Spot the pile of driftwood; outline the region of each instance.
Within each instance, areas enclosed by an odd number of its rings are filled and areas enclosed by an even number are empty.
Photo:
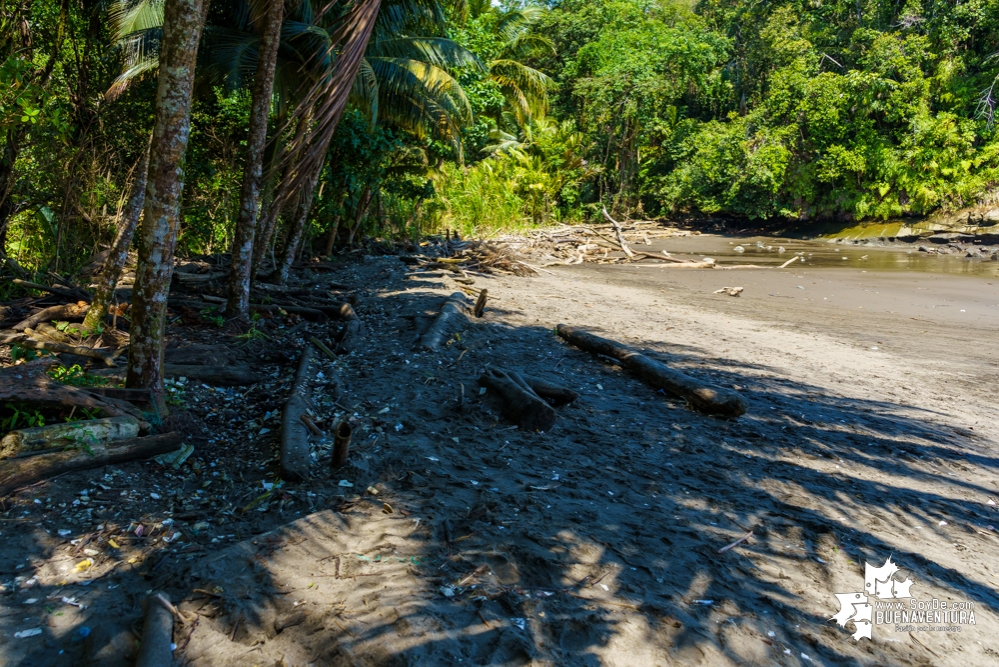
[[[139,406],[149,402],[149,391],[103,387],[78,387],[61,384],[50,379],[46,372],[55,363],[50,359],[40,359],[26,364],[0,369],[0,403],[15,402],[29,409],[39,409],[64,413],[70,418],[85,411],[100,418],[60,423],[13,430],[0,439],[0,496],[7,495],[21,487],[71,471],[95,468],[115,463],[143,459],[176,450],[182,443],[182,435],[174,433],[140,436],[149,432],[150,428]]]
[[[466,241],[448,238],[427,246],[422,254],[402,256],[401,260],[410,265],[428,269],[445,270],[461,276],[491,274],[527,276],[537,273],[537,268],[526,262],[512,244],[503,242]]]

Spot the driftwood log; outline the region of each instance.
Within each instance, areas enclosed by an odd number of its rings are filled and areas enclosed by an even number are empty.
[[[479,379],[480,384],[497,393],[500,397],[503,415],[521,428],[530,430],[547,431],[554,426],[557,416],[555,411],[530,385],[523,377],[516,373],[493,368],[486,371]]]
[[[85,387],[83,391],[99,396],[128,402],[137,405],[147,405],[151,400],[151,393],[149,389],[145,388],[127,388],[105,387]]]
[[[416,347],[420,350],[435,350],[440,347],[461,324],[465,322],[464,310],[466,301],[462,292],[455,292],[444,303],[435,319],[429,328],[420,338]]]
[[[176,450],[183,442],[183,435],[178,432],[123,440],[105,444],[90,445],[89,451],[83,448],[0,461],[0,498],[22,487],[66,472],[91,469],[113,464],[146,459]]]
[[[100,360],[110,367],[116,367],[114,360],[122,351],[109,348],[91,348],[83,346],[73,345],[47,340],[40,340],[30,337],[28,333],[33,331],[29,328],[22,333],[0,333],[0,345],[16,345],[27,348],[58,353],[71,354]]]
[[[56,406],[99,409],[101,417],[114,417],[128,415],[141,418],[141,411],[131,405],[110,397],[98,397],[81,388],[61,384],[51,380],[44,371],[53,363],[49,360],[39,360],[32,363],[3,369],[0,373],[0,403],[8,401],[19,401],[34,406]],[[140,429],[149,429],[149,424],[140,420]]]
[[[243,386],[257,383],[262,379],[260,375],[247,366],[209,366],[166,363],[164,367],[163,376],[167,378],[178,378],[183,377],[208,383],[218,386]],[[104,377],[114,377],[124,379],[125,373],[123,369],[97,369],[89,372]]]
[[[27,328],[31,328],[42,322],[47,322],[55,320],[68,320],[83,319],[90,307],[84,302],[53,306],[42,310],[31,315],[27,318],[12,327],[12,331],[22,331]]]
[[[281,466],[283,479],[298,481],[308,479],[310,458],[309,437],[309,429],[300,417],[306,413],[311,393],[308,382],[311,363],[316,349],[311,345],[307,345],[302,348],[302,353],[294,381],[290,389],[290,395],[283,409],[281,439]]]
[[[11,431],[0,440],[0,459],[20,456],[41,450],[99,444],[136,437],[140,434],[138,420],[131,416],[114,417],[54,424]]]
[[[145,616],[139,652],[135,663],[136,667],[172,667],[175,663],[173,659],[173,636],[174,618],[168,606],[170,601],[163,594],[155,594],[148,597],[145,602]]]
[[[616,233],[618,243],[622,250],[629,259],[633,259],[635,254],[630,248],[624,238],[622,229],[619,223],[611,217],[605,208],[602,209],[602,214],[605,219],[613,225]]]
[[[713,386],[670,368],[615,341],[599,337],[579,328],[559,324],[557,328],[558,335],[573,345],[587,351],[608,356],[616,359],[648,384],[685,399],[696,410],[712,415],[723,417],[738,417],[747,411],[746,402],[737,392]]]
[[[339,318],[345,322],[339,338],[337,349],[343,352],[349,352],[355,348],[363,332],[363,324],[350,303],[343,302],[339,307]]]
[[[520,378],[539,396],[556,406],[560,406],[573,402],[579,397],[578,393],[565,387],[552,384],[542,379],[527,375],[521,374],[515,374]]]

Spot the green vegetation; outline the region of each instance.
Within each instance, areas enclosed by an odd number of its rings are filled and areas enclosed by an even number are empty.
[[[369,5],[363,0],[341,3],[325,13],[311,0],[285,2],[270,105],[259,208],[261,221],[254,261],[330,254],[367,236],[417,237],[445,229],[481,235],[591,217],[603,206],[633,216],[728,215],[759,219],[884,218],[994,202],[999,181],[999,143],[992,120],[998,99],[999,5],[991,0],[878,2],[867,0],[797,0],[762,4],[739,0],[563,0],[540,5],[486,1],[383,0],[369,38],[350,48],[363,48],[343,109],[311,96],[310,86],[333,85],[349,34],[337,32],[342,23]],[[111,4],[0,0],[0,251],[29,272],[71,273],[114,240],[153,122],[165,0],[119,0]],[[262,20],[255,20],[248,0],[211,2],[197,58],[177,248],[179,253],[230,253],[239,214]]]

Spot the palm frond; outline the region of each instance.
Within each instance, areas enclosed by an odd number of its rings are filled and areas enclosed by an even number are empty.
[[[367,56],[374,57],[402,58],[422,61],[443,69],[466,67],[473,67],[481,70],[485,69],[481,62],[472,52],[453,41],[442,37],[399,36],[386,39],[373,39],[369,44]]]
[[[114,41],[119,42],[134,34],[148,30],[161,28],[163,24],[164,0],[114,0],[109,9],[109,15]]]
[[[521,124],[528,118],[534,116],[542,116],[547,112],[548,102],[548,91],[554,89],[554,81],[544,73],[511,59],[499,59],[489,62],[490,73],[489,78],[499,84],[504,95],[515,111]]]
[[[378,78],[369,61],[365,59],[361,64],[350,94],[350,102],[356,107],[366,113],[372,125],[377,124],[379,108],[379,89]]]

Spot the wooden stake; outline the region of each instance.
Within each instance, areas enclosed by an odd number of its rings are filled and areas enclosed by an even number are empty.
[[[334,446],[331,463],[331,469],[334,470],[343,466],[347,463],[349,455],[349,448],[351,443],[352,433],[352,428],[348,422],[342,421],[337,425],[335,433]]]

